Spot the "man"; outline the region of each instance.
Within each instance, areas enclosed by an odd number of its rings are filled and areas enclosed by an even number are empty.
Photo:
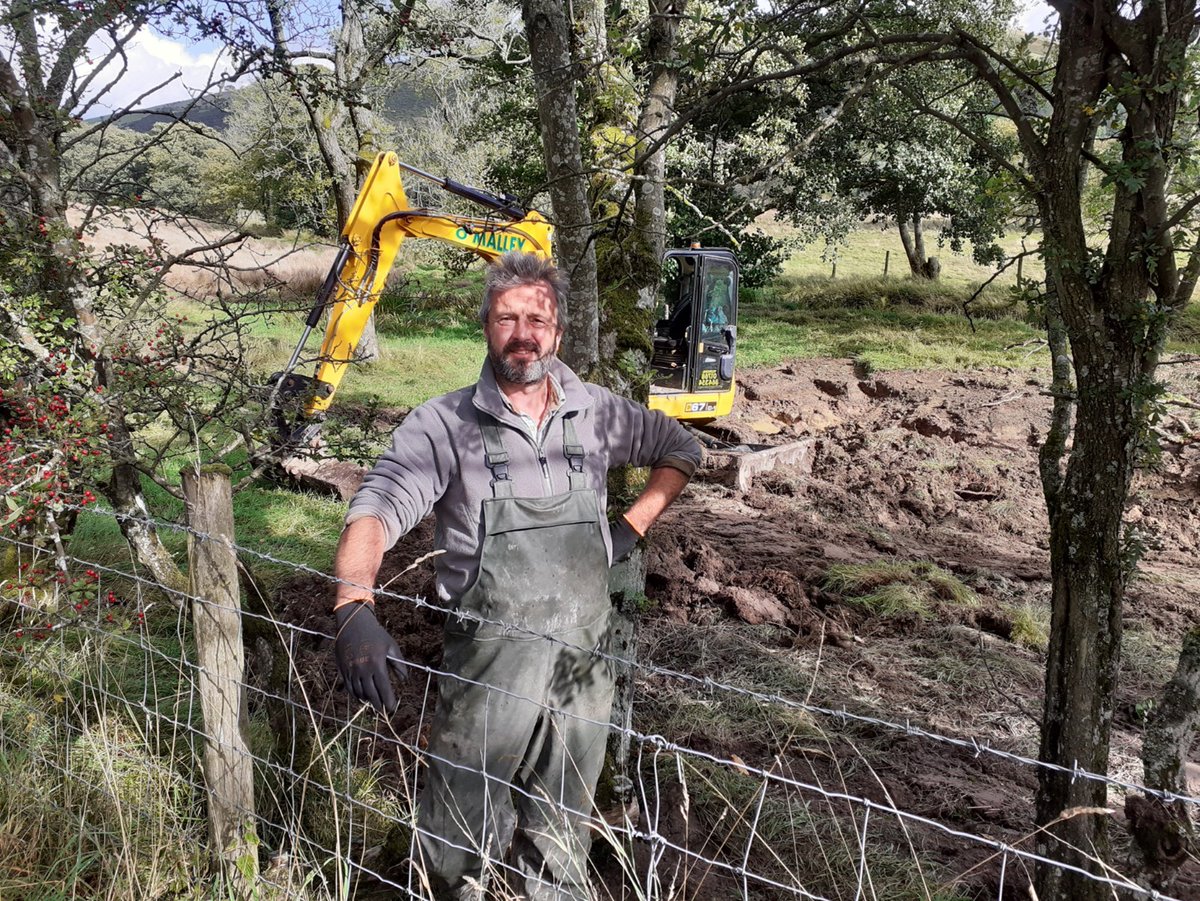
[[[418,849],[431,881],[452,898],[480,898],[486,863],[507,857],[524,880],[529,899],[581,899],[590,897],[585,865],[593,793],[603,759],[612,698],[612,665],[602,656],[609,619],[608,571],[611,560],[622,559],[684,487],[701,459],[699,445],[679,424],[595,385],[585,384],[556,357],[564,330],[566,281],[552,264],[531,255],[507,254],[488,270],[481,315],[488,356],[477,384],[429,401],[411,412],[394,434],[393,443],[352,500],[334,564],[337,577],[360,586],[373,586],[384,551],[432,510],[436,513],[437,590],[448,606],[442,681],[428,751],[428,770],[418,812]],[[396,706],[388,668],[403,674],[397,646],[374,617],[371,591],[339,582],[336,603],[338,666],[351,694],[384,710]],[[610,528],[605,514],[607,470],[626,464],[653,467],[644,491]]]

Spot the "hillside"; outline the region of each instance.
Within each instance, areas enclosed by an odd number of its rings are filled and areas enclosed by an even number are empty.
[[[142,134],[147,133],[157,125],[182,118],[191,123],[207,127],[219,132],[224,131],[233,108],[234,97],[248,91],[256,91],[257,87],[252,84],[195,100],[183,100],[155,107],[148,111],[119,117],[114,123],[120,127]],[[387,122],[398,124],[426,114],[434,107],[437,98],[428,89],[410,82],[396,80],[392,84],[380,111]],[[102,116],[86,120],[90,122],[101,121],[107,117]]]

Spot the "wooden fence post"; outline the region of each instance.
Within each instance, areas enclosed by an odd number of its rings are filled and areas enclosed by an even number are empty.
[[[886,277],[889,271],[890,257],[890,250],[885,250],[885,258],[883,271],[883,275]]]
[[[242,728],[246,713],[243,695],[244,664],[238,572],[234,540],[231,477],[228,467],[212,465],[195,468],[186,466],[181,474],[189,529],[188,553],[199,688],[205,735],[203,770],[207,788],[210,837],[229,886],[248,896],[258,873],[257,841],[255,837],[253,766]]]

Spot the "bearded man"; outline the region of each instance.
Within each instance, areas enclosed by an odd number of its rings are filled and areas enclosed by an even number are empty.
[[[432,510],[436,514],[437,592],[448,608],[443,669],[419,806],[415,852],[440,897],[479,899],[496,866],[518,876],[527,899],[585,899],[593,896],[585,868],[595,787],[603,760],[613,691],[613,665],[605,653],[610,611],[608,572],[611,561],[623,559],[682,490],[700,462],[700,445],[676,422],[579,378],[556,357],[565,328],[566,279],[551,263],[531,255],[506,254],[488,269],[480,315],[488,353],[477,384],[428,401],[409,414],[351,502],[335,561],[338,666],[350,694],[384,711],[397,705],[390,675],[404,676],[399,649],[373,613],[373,587],[383,554]],[[610,526],[607,514],[607,470],[628,464],[652,468],[643,492]]]

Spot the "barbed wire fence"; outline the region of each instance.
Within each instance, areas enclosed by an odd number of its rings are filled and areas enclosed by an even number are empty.
[[[471,681],[411,659],[403,709],[389,718],[357,705],[332,685],[328,630],[279,618],[264,604],[241,604],[234,561],[255,560],[332,586],[340,580],[316,568],[243,546],[233,538],[231,509],[228,529],[150,519],[154,527],[187,535],[193,572],[190,588],[165,588],[128,566],[68,556],[71,572],[43,568],[49,555],[22,537],[0,534],[0,544],[16,556],[21,577],[0,588],[17,609],[0,644],[6,683],[0,686],[0,778],[21,779],[8,762],[18,749],[27,770],[51,773],[57,787],[44,802],[68,821],[91,818],[115,834],[120,853],[102,864],[109,896],[144,897],[163,893],[193,867],[202,847],[223,863],[219,879],[233,895],[283,898],[432,897],[420,847],[447,840],[428,831],[415,811],[430,751],[426,744],[438,683]],[[563,833],[584,822],[592,837],[592,889],[599,898],[792,898],[815,899],[1028,897],[1032,871],[1037,864],[1078,871],[1076,849],[1059,848],[1032,827],[989,827],[964,811],[920,812],[900,803],[864,757],[851,761],[861,773],[849,778],[839,758],[849,744],[802,747],[797,734],[782,735],[755,759],[647,731],[634,723],[601,723],[632,750],[615,778],[602,780],[593,809],[571,810],[520,785],[502,787],[557,809]],[[628,669],[647,693],[668,684],[709,706],[737,699],[766,714],[782,711],[812,719],[810,739],[838,726],[871,728],[930,746],[967,766],[1057,770],[1108,785],[1115,796],[1135,792],[1192,810],[1200,798],[1159,791],[1099,773],[1053,766],[991,743],[802,700],[607,652],[466,613],[466,617]],[[1094,861],[1087,875],[1127,897],[1173,900],[1125,875],[1127,861]],[[494,898],[519,897],[524,874],[495,849],[459,848],[489,857],[488,886]],[[376,595],[418,611],[444,612],[439,605],[384,588]],[[473,682],[494,696],[552,707],[499,686]],[[82,505],[78,515],[115,519],[113,511]],[[242,650],[260,657],[246,668]],[[202,559],[226,553],[223,565]]]

